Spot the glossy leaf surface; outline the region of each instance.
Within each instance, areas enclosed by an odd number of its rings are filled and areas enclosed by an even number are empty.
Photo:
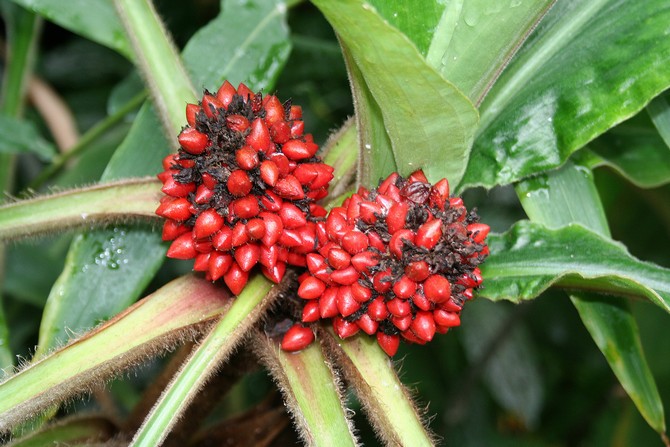
[[[552,285],[564,287],[599,291],[603,293],[616,294],[645,298],[670,312],[670,270],[638,260],[631,256],[623,245],[578,225],[573,224],[556,230],[522,220],[506,233],[489,236],[488,241],[491,254],[481,269],[486,281],[486,288],[481,290],[479,294],[493,300],[506,299],[517,302],[535,297]]]
[[[600,0],[585,4],[579,1],[557,2],[496,83],[481,107],[481,120],[467,172],[461,186],[507,184],[538,172],[559,166],[575,151],[606,130],[636,113],[670,84],[670,73],[664,68],[670,60],[670,40],[665,38],[670,20],[670,8],[666,1],[633,2],[622,0]]]
[[[406,175],[421,167],[429,178],[435,182],[444,176],[457,183],[463,174],[478,117],[477,113],[470,101],[454,86],[427,64],[417,49],[407,37],[384,21],[369,4],[356,0],[349,0],[337,3],[322,1],[315,2],[335,29],[361,74],[380,111],[393,150],[393,154],[399,173]],[[371,147],[371,163],[377,162],[376,147]],[[375,40],[369,39],[369,34],[375,34]],[[358,85],[353,85],[354,90],[358,89]]]

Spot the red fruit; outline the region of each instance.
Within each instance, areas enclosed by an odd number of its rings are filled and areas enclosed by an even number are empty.
[[[315,338],[312,330],[299,324],[295,324],[287,331],[282,340],[281,347],[284,351],[293,352],[299,351],[306,348],[308,346],[313,342]]]
[[[242,133],[248,129],[250,124],[247,118],[241,115],[237,114],[232,114],[225,117],[226,124],[229,129]]]
[[[410,326],[411,331],[421,340],[427,341],[431,341],[435,333],[436,328],[432,313],[424,311],[419,311],[416,315]]]
[[[280,121],[273,124],[272,125],[269,130],[272,139],[275,143],[280,144],[286,143],[291,137],[291,128],[287,122]]]
[[[230,255],[219,252],[212,252],[209,258],[208,269],[209,277],[211,281],[215,281],[222,277],[229,269],[233,263],[233,259]]]
[[[345,317],[351,315],[360,309],[360,303],[356,301],[352,294],[351,287],[347,286],[340,286],[337,295],[337,307],[340,314]]]
[[[319,302],[315,300],[306,302],[303,308],[302,315],[302,321],[308,323],[317,321],[320,317]]]
[[[473,241],[480,244],[483,243],[491,228],[488,225],[480,223],[474,223],[467,226],[467,230],[471,233],[471,237]]]
[[[360,329],[369,335],[374,335],[377,330],[379,326],[378,322],[370,318],[371,317],[367,314],[362,314],[360,318],[356,322]]]
[[[360,205],[360,217],[365,223],[372,224],[376,222],[378,218],[378,216],[382,215],[382,207],[374,202],[363,201]]]
[[[407,331],[410,326],[412,322],[412,314],[408,314],[402,317],[395,316],[395,315],[391,317],[391,321],[395,327],[397,327],[401,332]]]
[[[246,143],[254,149],[258,151],[268,152],[274,146],[268,129],[261,118],[256,118],[251,125],[251,131],[246,138]]]
[[[333,319],[333,326],[337,334],[340,338],[345,339],[354,335],[360,330],[357,324],[349,322],[341,318],[338,317]]]
[[[232,172],[229,177],[227,183],[227,188],[231,194],[237,197],[242,197],[247,196],[250,192],[252,188],[253,184],[247,173],[243,170],[239,169]]]
[[[279,257],[279,248],[275,245],[268,246],[262,245],[260,248],[260,253],[259,262],[268,269],[273,269],[277,264]]]
[[[178,182],[174,179],[172,175],[168,175],[163,183],[162,192],[173,197],[185,197],[189,194],[195,191],[196,188],[195,183],[184,183]]]
[[[169,258],[180,259],[189,259],[193,258],[198,254],[196,250],[192,235],[191,233],[185,233],[180,236],[173,241],[168,250],[167,255]]]
[[[315,155],[317,148],[314,148],[309,143],[295,139],[291,140],[284,144],[282,151],[289,159],[294,160],[298,160],[310,158]]]
[[[277,181],[276,185],[274,187],[274,191],[281,197],[285,199],[295,200],[299,200],[305,198],[305,194],[301,185],[297,178],[292,175],[287,175],[287,176]]]
[[[177,221],[183,221],[188,219],[192,215],[190,210],[191,206],[190,202],[185,198],[176,198],[176,199],[162,203],[161,203],[156,211],[156,214]]]
[[[285,228],[292,229],[300,228],[305,226],[307,222],[305,215],[299,208],[291,203],[284,203],[279,211],[279,215],[283,224]]]
[[[324,293],[326,289],[326,285],[320,280],[314,277],[309,277],[300,284],[298,291],[298,296],[304,299],[315,299],[321,297]]]
[[[190,231],[189,227],[179,222],[169,219],[165,221],[162,233],[162,240],[165,241],[174,240],[179,236],[185,233]]]
[[[246,228],[245,224],[240,221],[235,224],[232,230],[232,247],[237,247],[247,243],[249,241],[249,237]]]
[[[420,226],[416,233],[416,236],[414,242],[417,245],[428,249],[432,249],[442,237],[442,232],[441,228],[442,222],[439,218],[429,221]]]
[[[207,253],[201,253],[196,255],[194,259],[194,263],[193,270],[201,272],[207,271],[209,267],[209,261],[210,257],[213,252]]]
[[[379,262],[379,255],[370,251],[365,251],[354,255],[351,259],[351,263],[357,271],[367,273],[371,267],[376,266]]]
[[[196,117],[198,112],[202,111],[201,107],[195,104],[190,104],[190,103],[186,105],[186,116],[188,124],[193,128],[196,126]]]
[[[347,251],[338,248],[334,248],[329,251],[328,256],[328,261],[331,267],[335,269],[344,269],[348,267],[351,263],[351,257]]]
[[[246,170],[250,170],[258,166],[259,160],[258,156],[258,152],[249,146],[244,146],[238,150],[235,155],[236,157],[236,161],[240,168]]]
[[[332,212],[328,216],[326,222],[326,230],[331,240],[336,239],[338,240],[346,233],[348,226],[346,219],[346,217],[338,213]]]
[[[197,187],[195,194],[195,202],[198,204],[204,204],[209,202],[214,195],[214,191],[208,188],[203,184],[202,184]]]
[[[394,233],[389,243],[389,251],[398,259],[402,259],[402,254],[405,249],[405,245],[409,244],[413,244],[415,239],[414,234],[411,230],[406,229],[402,229]]]
[[[423,261],[415,261],[408,264],[405,268],[405,275],[415,282],[421,282],[425,280],[430,274],[430,268],[427,262]]]
[[[360,282],[356,281],[351,284],[352,293],[354,297],[358,302],[363,303],[367,302],[371,299],[372,295],[372,291],[366,286],[361,284]]]
[[[273,282],[278,284],[283,278],[285,274],[286,270],[286,264],[282,262],[283,263],[277,263],[274,267],[270,268],[263,266],[261,270],[264,276]]]
[[[351,230],[342,235],[342,247],[352,255],[362,252],[368,247],[368,237],[363,233],[359,231]]]
[[[216,117],[220,112],[218,110],[224,108],[223,103],[214,96],[205,94],[202,99],[202,108],[207,117],[211,119]]]
[[[250,220],[246,225],[247,236],[248,235],[250,239],[255,240],[261,239],[265,234],[266,230],[264,221],[259,218],[255,218]]]
[[[261,198],[261,204],[266,211],[270,212],[274,212],[278,211],[283,203],[282,199],[271,191],[266,190]]]
[[[226,109],[232,101],[233,97],[237,93],[234,87],[226,80],[218,90],[216,94],[217,99],[222,103]]]
[[[388,291],[392,288],[393,282],[392,275],[390,269],[385,270],[377,273],[373,276],[373,284],[374,288],[377,292],[382,294]]]
[[[254,94],[244,83],[240,83],[238,86],[237,90],[237,94],[240,95],[245,102],[249,102],[255,95]]]
[[[212,238],[212,244],[216,249],[221,251],[226,252],[232,249],[233,245],[233,232],[229,227],[223,226]]]
[[[449,312],[445,310],[441,309],[436,309],[433,313],[435,323],[441,326],[446,327],[455,327],[460,325],[460,317],[458,313],[454,312]]]
[[[330,277],[333,282],[343,285],[351,285],[355,283],[359,278],[359,274],[352,265],[348,267],[340,270],[336,270],[331,273]]]
[[[393,298],[385,304],[391,314],[397,317],[402,317],[410,315],[411,311],[411,307],[408,301],[397,298]]]
[[[239,266],[243,271],[248,272],[258,261],[260,257],[260,249],[258,245],[254,244],[246,244],[239,247],[235,250],[234,256],[236,261]]]
[[[423,293],[417,292],[412,298],[413,303],[418,309],[426,311],[433,310],[435,304],[429,300]]]
[[[265,233],[262,237],[262,243],[268,247],[274,245],[279,239],[284,227],[282,221],[280,217],[273,213],[266,212],[259,213],[259,217],[263,220],[265,228]]]
[[[438,275],[432,275],[426,279],[423,285],[423,291],[426,297],[431,301],[435,303],[441,303],[449,299],[451,295],[451,286],[448,280],[444,276]]]
[[[220,230],[224,223],[224,218],[211,208],[202,212],[195,221],[193,232],[194,236],[198,239],[206,238]]]
[[[234,295],[239,295],[244,288],[248,280],[249,273],[241,269],[237,264],[234,262],[224,276],[224,281],[230,290]]]
[[[260,211],[258,200],[254,195],[249,195],[236,200],[231,203],[232,215],[238,218],[244,219],[248,219],[257,216]]]
[[[260,176],[264,183],[271,187],[275,186],[279,178],[280,174],[279,169],[274,161],[266,160],[261,163],[260,170]]]
[[[386,219],[386,224],[387,224],[389,233],[393,234],[400,230],[404,228],[406,221],[407,214],[409,209],[409,204],[406,202],[398,202],[393,205],[389,210]]]
[[[321,318],[331,318],[338,315],[337,299],[338,295],[338,288],[333,287],[326,289],[323,295],[319,300],[319,307]]]
[[[368,309],[368,313],[373,320],[380,321],[385,320],[389,315],[389,311],[386,305],[381,297],[377,297],[369,304]]]
[[[388,335],[382,332],[377,332],[377,335],[376,335],[378,343],[385,353],[391,357],[392,357],[396,354],[399,347],[400,339],[398,335]]]
[[[414,295],[415,291],[416,293],[417,284],[409,278],[404,275],[393,285],[393,291],[395,295],[399,298],[403,299],[407,299]]]
[[[187,152],[191,154],[196,155],[203,153],[209,144],[208,136],[190,127],[185,129],[178,135],[178,141],[181,147]]]

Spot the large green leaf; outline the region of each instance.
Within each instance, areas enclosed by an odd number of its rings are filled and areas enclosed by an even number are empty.
[[[648,188],[656,187],[670,182],[670,150],[646,114],[639,115],[617,126],[590,143],[589,148],[593,151],[583,156],[592,167],[607,166],[615,170],[637,186]]]
[[[41,327],[40,353],[67,339],[65,328],[77,331],[93,326],[96,322],[114,315],[134,301],[152,278],[163,260],[166,248],[155,231],[122,228],[115,231],[99,231],[77,236],[68,256],[68,264],[51,293],[46,311],[46,318]],[[270,68],[257,81],[264,85],[271,85],[285,62],[287,35],[284,14],[277,14],[278,2],[271,0],[255,0],[242,9],[251,11],[245,20],[244,27],[254,24],[249,35],[237,32],[235,19],[241,14],[236,1],[224,2],[223,14],[232,18],[214,20],[193,37],[184,51],[184,60],[206,59],[208,64],[218,64],[221,70],[228,66],[226,58],[210,57],[224,51],[243,51],[250,60],[271,60]],[[128,177],[151,175],[159,171],[162,158],[170,152],[171,148],[162,133],[160,123],[151,107],[146,104],[139,113],[127,138],[116,152],[103,176],[104,181]],[[115,270],[109,270],[107,262],[96,261],[110,246],[112,240],[123,246],[124,262]],[[197,86],[201,83],[214,89],[221,80],[212,73],[194,80]],[[245,79],[247,66],[234,65],[226,69],[230,78]],[[219,34],[226,44],[210,41],[210,34]],[[91,293],[92,288],[105,291],[104,297]],[[258,88],[255,84],[249,83],[249,87]]]
[[[541,171],[559,166],[575,151],[606,130],[634,114],[670,84],[670,72],[665,68],[670,60],[670,40],[666,38],[670,14],[670,5],[664,0],[637,2],[622,0],[600,0],[586,3],[573,0],[557,2],[496,83],[481,107],[481,123],[462,185],[482,185],[488,187],[511,182]]]
[[[568,288],[591,290],[609,294],[617,294],[645,298],[670,312],[670,270],[656,265],[638,260],[628,253],[625,246],[577,224],[572,224],[559,229],[550,229],[542,225],[521,220],[506,233],[489,236],[488,241],[491,254],[482,268],[482,273],[486,280],[486,287],[479,292],[480,296],[495,300],[506,299],[516,302],[534,298],[552,285]]]
[[[130,42],[127,38],[122,25],[114,8],[112,1],[108,0],[11,0],[41,15],[45,18],[71,31],[115,50],[129,58],[134,57]]]
[[[670,93],[666,92],[663,94],[658,96],[647,105],[647,111],[660,135],[666,144],[667,147],[670,148],[670,103],[668,100]]]
[[[663,407],[657,387],[642,349],[638,325],[625,298],[613,296],[605,297],[594,293],[572,292],[570,297],[592,338],[605,357],[620,382],[647,421],[656,431],[663,433],[665,429],[665,419]],[[556,228],[573,222],[580,223],[604,236],[609,236],[609,230],[601,200],[595,185],[592,172],[583,166],[570,161],[559,169],[527,179],[516,186],[523,206],[531,220]]]
[[[338,34],[345,49],[350,52],[350,60],[355,63],[380,110],[392,146],[394,158],[399,172],[406,175],[419,168],[423,168],[427,176],[434,181],[445,176],[457,184],[463,174],[478,117],[472,103],[454,86],[428,65],[418,50],[406,36],[383,20],[372,6],[360,0],[349,0],[338,2],[319,0],[314,2],[324,14]],[[371,147],[372,163],[376,162],[376,147]],[[353,84],[354,90],[361,87]]]

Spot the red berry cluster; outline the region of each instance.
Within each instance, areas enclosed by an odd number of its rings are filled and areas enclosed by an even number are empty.
[[[459,313],[465,301],[469,300],[482,281],[479,265],[489,253],[484,240],[490,229],[487,225],[479,223],[475,212],[467,212],[460,198],[449,198],[449,184],[445,178],[432,187],[420,170],[405,179],[394,173],[379,184],[378,188],[369,191],[363,188],[332,210],[325,221],[317,223],[317,251],[306,256],[308,269],[300,278],[299,297],[305,300],[302,316],[303,323],[314,322],[321,318],[332,318],[335,331],[343,339],[361,330],[370,335],[376,334],[379,345],[392,357],[397,351],[401,337],[410,342],[423,344],[431,340],[436,333],[445,333],[449,328],[460,325]],[[313,339],[298,325],[283,338],[284,349],[295,350],[305,347]]]
[[[282,104],[276,96],[255,94],[242,83],[235,89],[227,80],[215,94],[206,91],[199,104],[187,104],[186,112],[188,124],[178,136],[180,147],[178,153],[166,157],[163,162],[164,171],[157,176],[163,183],[164,196],[156,213],[166,219],[163,229],[163,239],[173,241],[168,251],[169,258],[194,259],[194,270],[206,272],[206,278],[213,281],[222,278],[234,294],[239,294],[247,283],[249,272],[258,262],[267,279],[278,282],[283,278],[287,265],[306,266],[306,254],[313,252],[316,242],[317,221],[326,217],[326,210],[315,202],[326,196],[333,168],[323,163],[316,155],[318,148],[310,134],[305,134],[301,108],[288,102]]]

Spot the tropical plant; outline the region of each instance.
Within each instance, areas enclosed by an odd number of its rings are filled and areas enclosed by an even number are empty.
[[[8,194],[0,211],[0,258],[4,271],[0,317],[0,365],[6,372],[0,384],[0,437],[16,445],[202,445],[285,445],[299,438],[308,445],[357,445],[362,442],[412,446],[440,443],[467,445],[669,444],[662,401],[670,397],[670,363],[664,334],[670,309],[670,201],[670,106],[665,91],[670,85],[670,5],[667,1],[569,0],[487,1],[313,0],[312,4],[274,0],[157,1],[158,13],[149,0],[0,0],[6,32],[0,125],[0,187]],[[335,169],[327,203],[335,205],[358,186],[373,187],[393,171],[405,176],[421,168],[432,183],[444,177],[493,230],[487,239],[490,255],[482,266],[483,286],[463,312],[462,327],[423,346],[403,345],[395,363],[365,333],[339,340],[328,324],[314,323],[318,342],[294,354],[278,348],[295,291],[295,272],[276,285],[256,273],[238,296],[194,273],[186,262],[167,260],[155,210],[159,203],[161,160],[177,148],[186,103],[196,103],[202,89],[216,90],[225,80],[302,103],[306,126],[323,145],[323,159]],[[402,383],[417,387],[414,397]]]

